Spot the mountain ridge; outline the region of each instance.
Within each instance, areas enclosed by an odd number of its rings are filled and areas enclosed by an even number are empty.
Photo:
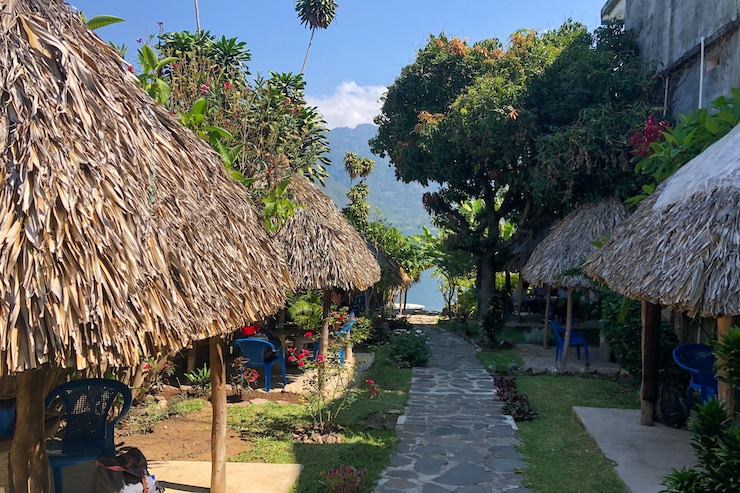
[[[422,195],[432,187],[424,187],[417,183],[405,183],[396,179],[395,170],[388,158],[380,158],[371,153],[368,141],[377,134],[377,126],[370,124],[361,124],[354,128],[340,127],[328,131],[329,146],[331,150],[328,156],[332,164],[327,169],[330,176],[325,179],[325,191],[340,209],[348,204],[346,193],[352,184],[350,178],[344,169],[344,157],[347,152],[352,152],[360,157],[372,159],[376,163],[373,173],[368,177],[367,184],[370,192],[368,200],[371,209],[370,216],[371,221],[377,219],[376,209],[387,224],[396,228],[405,235],[421,234],[423,226],[434,229],[422,203]]]

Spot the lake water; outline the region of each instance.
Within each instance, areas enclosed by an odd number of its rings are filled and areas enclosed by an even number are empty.
[[[407,303],[419,304],[424,305],[426,310],[442,311],[444,307],[444,301],[441,293],[439,289],[438,280],[431,277],[432,270],[430,269],[423,273],[418,283],[412,285],[409,290],[407,298]]]

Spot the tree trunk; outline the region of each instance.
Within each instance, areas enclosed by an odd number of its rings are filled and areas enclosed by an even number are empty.
[[[210,489],[210,493],[226,493],[226,445],[227,423],[226,396],[226,373],[224,360],[223,343],[221,337],[214,336],[209,339],[209,358],[211,366],[211,393],[212,415],[211,450],[211,463],[212,467]]]
[[[641,397],[641,425],[654,426],[653,418],[658,397],[658,381],[660,350],[661,307],[643,300],[642,305],[642,374]]]
[[[44,424],[45,408],[44,404],[45,394],[45,381],[49,368],[45,365],[42,369],[28,370],[17,373],[16,416],[16,424],[9,457],[12,491],[19,493],[45,493],[50,491],[50,482],[49,465],[45,447]]]
[[[545,315],[544,319],[543,342],[543,348],[548,350],[548,337],[550,328],[548,323],[550,310],[551,300],[550,293],[551,285],[547,283],[546,288],[546,292]]]
[[[569,346],[572,327],[572,287],[567,287],[567,301],[566,324],[566,329],[563,342],[563,348],[560,369],[565,368],[567,363],[567,358]]]
[[[311,29],[311,34],[309,42],[306,53],[304,59],[300,74],[303,75],[304,73],[311,47],[313,38],[314,37],[315,29]]]
[[[495,289],[495,269],[494,265],[495,255],[495,249],[491,248],[481,255],[478,267],[477,282],[477,297],[478,319],[481,322],[488,310],[490,298]]]
[[[718,398],[724,402],[729,413],[732,417],[735,403],[735,389],[726,383],[718,380]],[[727,334],[729,330],[734,324],[734,316],[726,316],[718,318],[717,323],[718,341],[722,341]],[[722,361],[718,361],[720,364]]]
[[[522,301],[524,293],[524,279],[520,274],[518,281],[516,289],[516,303],[514,308],[516,313],[518,317],[518,321],[521,322],[522,320],[521,310],[522,306]]]

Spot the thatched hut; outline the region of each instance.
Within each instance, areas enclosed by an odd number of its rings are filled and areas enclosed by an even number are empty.
[[[0,375],[17,375],[17,424],[10,457],[16,490],[48,490],[48,465],[43,444],[43,402],[48,368],[74,368],[100,374],[108,368],[136,365],[144,358],[183,347],[195,340],[211,338],[211,356],[222,356],[219,338],[247,320],[256,319],[278,310],[290,285],[283,258],[266,234],[245,190],[229,178],[217,154],[138,88],[124,61],[59,0],[10,0],[0,6],[2,102],[0,113],[0,151],[6,164],[0,173],[0,268],[2,275],[0,314]],[[223,491],[225,450],[217,445],[225,439],[225,374],[222,362],[211,360],[214,384],[214,478],[211,491]],[[221,396],[224,406],[216,412]]]
[[[652,306],[666,306],[694,315],[718,318],[718,332],[722,335],[734,322],[733,317],[740,314],[740,215],[737,208],[740,201],[740,125],[681,168],[660,185],[652,195],[645,199],[637,210],[614,236],[583,265],[584,272],[605,283],[614,291]],[[731,399],[732,389],[723,388],[725,397]]]
[[[610,235],[623,223],[627,216],[626,210],[621,202],[613,197],[597,203],[585,204],[572,212],[554,227],[545,239],[540,242],[521,272],[525,279],[534,284],[550,286],[559,286],[567,289],[567,315],[562,364],[566,365],[572,318],[572,289],[578,287],[588,288],[593,286],[592,281],[581,273],[565,273],[578,267],[597,249],[592,243]]]
[[[320,289],[324,291],[324,317],[325,321],[330,305],[330,291],[335,288],[340,288],[348,291],[363,290],[371,286],[380,279],[380,268],[376,259],[368,248],[365,241],[349,223],[330,198],[317,186],[301,175],[295,175],[288,187],[294,202],[300,206],[279,230],[277,237],[285,252],[288,268],[296,290]],[[326,322],[322,328],[322,343],[321,354],[325,354],[328,337],[328,326]]]

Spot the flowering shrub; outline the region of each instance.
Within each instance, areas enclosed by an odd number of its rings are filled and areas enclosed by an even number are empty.
[[[663,120],[658,122],[652,114],[647,119],[646,123],[642,130],[637,131],[630,137],[630,142],[633,147],[632,154],[641,159],[653,154],[653,150],[650,145],[654,142],[659,142],[664,140],[663,132],[667,130],[670,126],[669,122]]]
[[[367,379],[365,382],[368,387],[367,394],[370,399],[375,398],[379,396],[380,392],[379,386],[371,379]]]
[[[255,382],[259,377],[259,374],[256,369],[244,366],[249,360],[246,358],[241,356],[236,358],[232,364],[232,367],[237,371],[231,379],[232,385],[236,390],[237,395],[241,396],[242,390],[243,389],[247,390],[251,395]]]
[[[339,361],[337,346],[332,344],[329,348],[328,356],[318,355],[313,361],[308,350],[298,350],[294,348],[289,348],[288,361],[294,362],[303,370],[307,372],[307,377],[304,384],[304,392],[303,399],[312,418],[314,427],[322,431],[331,431],[337,417],[344,407],[355,399],[356,395],[355,390],[351,387],[353,374],[349,366],[342,366]]]
[[[354,493],[363,491],[364,487],[364,479],[367,469],[358,469],[351,466],[341,465],[328,471],[322,471],[320,474],[323,479],[322,483],[327,486],[329,493]]]

